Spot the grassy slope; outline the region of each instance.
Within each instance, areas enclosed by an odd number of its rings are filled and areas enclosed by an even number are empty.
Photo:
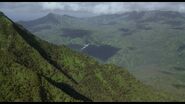
[[[157,101],[168,101],[175,100],[172,96],[162,92],[156,91],[149,87],[144,85],[140,82],[136,80],[133,76],[129,74],[127,70],[123,69],[113,65],[100,65],[94,60],[84,55],[74,52],[66,47],[64,46],[58,46],[50,44],[35,37],[30,33],[23,28],[15,24],[1,14],[0,19],[1,23],[0,32],[0,71],[0,83],[1,81],[0,90],[0,101],[92,101]]]

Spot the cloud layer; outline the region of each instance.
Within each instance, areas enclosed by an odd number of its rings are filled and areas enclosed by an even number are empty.
[[[0,5],[0,10],[4,12],[9,16],[15,19],[32,19],[37,18],[46,14],[50,12],[54,12],[60,14],[67,14],[79,16],[85,16],[90,15],[88,16],[94,15],[107,14],[122,13],[130,11],[134,11],[159,10],[170,10],[174,11],[185,12],[185,2],[34,2],[20,2],[22,3],[16,2],[1,2]]]
[[[137,11],[144,10],[166,10],[181,11],[181,12],[185,11],[185,3],[179,2],[172,3],[168,2],[169,3],[163,2],[107,2],[89,3],[91,2],[81,3],[77,2],[73,3],[68,3],[66,2],[62,3],[58,3],[52,2],[54,3],[40,3],[42,9],[51,10],[55,10],[59,9],[59,10],[76,11],[82,11],[91,12],[97,14],[106,14],[121,13],[129,11],[133,11],[133,10]]]

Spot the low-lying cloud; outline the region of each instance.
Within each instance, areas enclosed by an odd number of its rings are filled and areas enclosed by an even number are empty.
[[[185,12],[185,2],[34,2],[20,2],[22,3],[16,2],[1,2],[0,5],[0,10],[4,12],[9,16],[16,19],[25,19],[34,18],[45,15],[50,12],[52,12],[60,14],[67,14],[79,16],[84,16],[92,14],[94,15],[109,14],[122,13],[130,11],[139,11],[158,10],[169,10],[174,11]]]
[[[185,3],[179,2],[172,3],[168,2],[169,3],[163,2],[128,2],[104,2],[92,3],[88,2],[84,3],[76,2],[72,3],[70,2],[58,3],[52,2],[54,3],[50,3],[44,2],[46,3],[40,3],[42,9],[51,10],[59,10],[76,11],[84,11],[93,13],[98,14],[108,14],[121,13],[131,11],[135,11],[152,10],[170,10],[182,12],[185,11]]]

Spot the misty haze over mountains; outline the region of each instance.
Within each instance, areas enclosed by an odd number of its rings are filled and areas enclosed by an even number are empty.
[[[36,2],[38,3],[30,2],[20,2],[22,3],[16,2],[8,2],[10,3],[5,2],[1,2],[0,5],[0,9],[11,18],[14,20],[18,21],[21,20],[30,20],[38,18],[43,16],[49,13],[50,12],[57,13],[62,15],[65,14],[77,17],[86,17],[99,15],[106,14],[116,14],[133,11],[145,11],[156,10],[169,11],[173,11],[184,12],[185,10],[185,3],[181,2]]]

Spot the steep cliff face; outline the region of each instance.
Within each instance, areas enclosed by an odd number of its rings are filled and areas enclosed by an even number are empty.
[[[172,100],[172,96],[162,92],[153,89],[143,84],[137,80],[125,69],[110,64],[102,65],[97,62],[93,59],[85,55],[75,52],[71,50],[65,46],[59,46],[51,44],[45,41],[41,40],[33,35],[23,27],[17,24],[12,21],[2,13],[0,13],[0,84],[0,101],[64,101],[68,102],[79,101],[169,101],[176,100],[174,97]]]

